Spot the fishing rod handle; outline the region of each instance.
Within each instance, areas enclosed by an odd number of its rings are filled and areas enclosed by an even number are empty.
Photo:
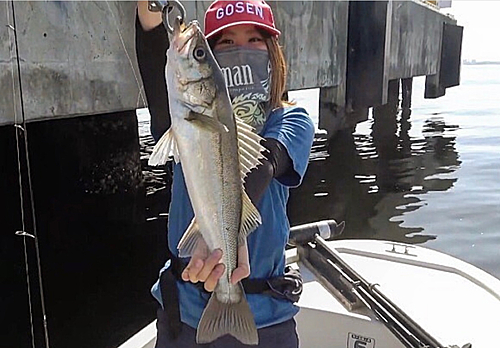
[[[301,245],[305,244],[314,240],[316,235],[320,236],[325,240],[330,240],[340,235],[343,231],[345,226],[345,222],[338,223],[332,219],[330,220],[324,220],[295,226],[290,229],[289,244],[294,245]]]

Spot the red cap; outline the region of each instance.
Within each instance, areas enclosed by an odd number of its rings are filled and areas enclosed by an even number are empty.
[[[238,1],[216,0],[210,5],[205,14],[205,36],[208,38],[218,33],[222,30],[229,27],[241,24],[252,24],[265,30],[275,37],[282,34],[275,26],[273,13],[269,5],[264,0],[250,0]]]

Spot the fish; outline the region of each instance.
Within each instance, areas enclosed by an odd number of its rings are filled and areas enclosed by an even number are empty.
[[[262,223],[260,214],[244,190],[244,181],[249,172],[260,164],[266,150],[261,144],[262,138],[254,132],[253,128],[235,116],[222,72],[197,21],[184,24],[177,19],[173,26],[165,71],[171,119],[171,126],[158,142],[149,159],[149,165],[162,165],[171,157],[181,164],[188,194],[194,213],[194,217],[178,244],[179,257],[191,257],[202,239],[211,252],[219,247],[223,253],[221,262],[225,265],[225,270],[214,290],[203,312],[197,328],[196,340],[199,344],[211,342],[228,333],[246,345],[258,345],[258,335],[253,315],[249,306],[241,283],[231,284],[230,279],[231,273],[237,266],[237,251],[239,246],[246,242],[246,237]]]

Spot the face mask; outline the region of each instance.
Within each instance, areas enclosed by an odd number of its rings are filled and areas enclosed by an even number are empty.
[[[262,128],[270,111],[270,107],[269,102],[270,98],[271,68],[268,52],[266,51],[248,48],[235,47],[213,53],[223,73],[232,103],[234,113],[245,122],[255,128],[258,134]]]

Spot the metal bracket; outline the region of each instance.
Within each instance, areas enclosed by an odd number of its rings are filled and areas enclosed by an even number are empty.
[[[413,246],[408,245],[399,243],[395,243],[389,242],[390,243],[385,243],[393,247],[389,250],[386,250],[386,252],[398,254],[402,255],[415,256],[415,257],[418,255],[409,253],[409,249],[415,249],[415,247]],[[402,248],[403,250],[400,249]]]

